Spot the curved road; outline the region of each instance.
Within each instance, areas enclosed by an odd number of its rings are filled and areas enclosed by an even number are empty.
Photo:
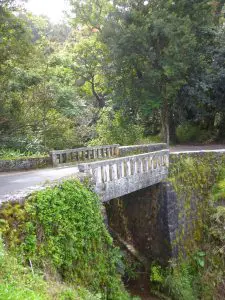
[[[9,194],[14,194],[18,191],[31,187],[35,186],[39,186],[53,181],[59,179],[78,173],[78,169],[77,166],[64,166],[62,167],[52,168],[33,170],[28,171],[8,172],[0,172],[0,197]]]
[[[19,191],[21,191],[31,187],[41,186],[46,183],[49,183],[55,180],[61,179],[65,177],[71,176],[78,173],[78,169],[76,165],[70,166],[65,166],[54,168],[42,169],[26,171],[10,172],[0,172],[0,203],[2,197],[6,195],[15,195]],[[222,149],[225,150],[225,145],[190,146],[186,146],[178,145],[180,146],[171,147],[169,151],[172,153],[188,151],[214,150],[218,150]]]

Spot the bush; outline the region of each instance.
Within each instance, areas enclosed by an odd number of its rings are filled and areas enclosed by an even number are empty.
[[[0,159],[6,160],[10,160],[24,158],[42,157],[48,154],[45,153],[41,153],[37,152],[35,153],[27,151],[25,152],[21,152],[20,150],[6,149],[0,149]]]
[[[122,111],[112,112],[109,108],[105,108],[102,112],[100,120],[98,121],[96,129],[97,133],[97,138],[91,141],[90,145],[99,145],[116,144],[125,145],[136,144],[140,141],[144,139],[143,134],[145,129],[140,125],[135,124],[130,122],[127,117],[123,115]]]
[[[187,123],[186,123],[179,125],[176,129],[176,133],[177,141],[180,143],[194,143],[198,142],[200,143],[210,141],[210,140],[212,137],[212,132],[207,131],[209,130],[201,129],[198,125]]]
[[[50,277],[48,281],[46,281],[39,271],[39,274],[36,269],[32,269],[31,267],[25,267],[19,263],[17,259],[11,254],[6,251],[1,238],[0,239],[0,300],[46,300],[50,299],[59,300],[102,300],[102,294],[92,294],[86,289],[82,287],[71,287],[66,285],[61,282],[54,281],[56,280]]]
[[[0,239],[0,299],[9,300],[21,300],[25,299],[40,300],[49,299],[47,292],[47,285],[43,279],[40,275],[32,274],[31,269],[21,266],[15,258],[11,255],[7,254],[3,246],[2,239]]]
[[[53,188],[48,188],[35,194],[26,202],[25,207],[18,204],[5,204],[0,211],[0,217],[2,220],[0,227],[8,247],[18,255],[24,262],[31,261],[35,267],[44,269],[45,273],[57,274],[67,282],[72,284],[84,286],[93,293],[100,293],[105,297],[110,300],[118,299],[122,300],[129,299],[128,295],[125,291],[116,267],[120,265],[121,256],[119,250],[113,246],[111,238],[105,226],[101,212],[100,202],[96,195],[83,186],[78,182],[71,180],[65,182],[58,186]]]

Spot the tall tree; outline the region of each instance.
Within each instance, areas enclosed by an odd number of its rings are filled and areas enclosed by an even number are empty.
[[[161,117],[162,131],[165,142],[169,143],[169,129],[170,121],[173,117],[173,104],[180,90],[187,82],[189,77],[193,70],[203,68],[209,64],[212,58],[208,52],[208,47],[213,40],[213,7],[207,0],[189,1],[185,0],[173,1],[136,1],[130,0],[125,2],[121,0],[119,3],[115,1],[115,12],[108,17],[107,24],[103,30],[103,38],[109,47],[114,65],[116,78],[114,89],[116,91],[115,96],[123,106],[127,106],[136,113],[145,114],[152,110],[156,107],[160,107]]]

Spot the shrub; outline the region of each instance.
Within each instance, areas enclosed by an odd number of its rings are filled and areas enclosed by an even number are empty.
[[[22,158],[38,157],[42,157],[48,154],[45,153],[43,153],[37,152],[35,153],[27,151],[28,152],[21,152],[20,150],[8,149],[0,149],[0,159],[6,160],[10,160]]]
[[[49,295],[47,293],[47,285],[43,279],[40,275],[32,274],[31,269],[21,266],[16,259],[12,255],[7,254],[3,246],[2,239],[0,239],[0,299],[9,300],[13,299],[18,300],[28,299],[33,300],[42,300],[49,299]]]
[[[132,123],[123,115],[122,111],[112,112],[109,108],[105,108],[102,112],[100,120],[98,121],[96,129],[97,133],[97,138],[91,141],[90,145],[118,144],[122,145],[126,145],[135,144],[142,140],[144,138],[143,135],[144,130],[142,126]]]
[[[196,142],[198,137],[200,133],[200,130],[198,126],[187,123],[186,123],[179,125],[176,129],[176,134],[178,142],[183,143],[192,142]]]
[[[183,123],[176,128],[176,136],[179,143],[193,143],[198,142],[200,143],[210,141],[210,140],[212,137],[213,133],[207,130],[203,129],[201,129],[198,125],[187,123]]]
[[[100,202],[96,195],[76,181],[71,180],[65,182],[54,188],[48,188],[35,194],[26,202],[24,207],[20,205],[5,204],[0,212],[0,217],[2,220],[0,226],[9,249],[17,253],[25,263],[31,261],[35,267],[41,268],[48,274],[59,274],[66,282],[77,285],[82,285],[94,293],[100,293],[109,300],[119,299],[123,300],[129,298],[124,289],[117,271],[117,267],[120,263],[121,256],[119,250],[113,246],[112,240],[106,229],[101,212]]]

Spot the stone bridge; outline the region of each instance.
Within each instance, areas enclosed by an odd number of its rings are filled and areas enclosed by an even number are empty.
[[[78,167],[79,171],[92,178],[93,183],[95,187],[95,191],[101,198],[103,202],[108,201],[114,198],[117,198],[136,191],[153,185],[160,182],[166,178],[168,174],[169,160],[169,150],[161,150],[153,152],[147,153],[106,160],[95,162],[79,164]]]
[[[116,144],[114,145],[110,145],[91,147],[64,150],[52,151],[51,154],[53,166],[75,161],[83,161],[88,160],[89,162],[87,163],[78,164],[78,169],[84,176],[90,178],[95,188],[95,192],[99,195],[103,202],[108,201],[114,198],[120,197],[125,195],[150,186],[160,182],[166,178],[168,174],[169,160],[169,151],[164,144],[135,145],[131,146],[120,146]],[[130,153],[137,153],[139,154],[129,156]],[[95,160],[94,162],[90,162],[91,160]]]
[[[16,172],[16,174],[0,174],[0,204],[6,201],[23,203],[32,192],[46,188],[45,183],[34,188],[34,182],[40,179],[40,173],[52,172],[47,187],[57,185],[59,181],[73,177],[82,180],[89,178],[96,192],[103,202],[102,209],[109,230],[123,246],[142,262],[146,263],[147,269],[151,261],[159,261],[164,264],[172,257],[176,256],[182,244],[177,244],[177,236],[189,235],[193,236],[194,220],[199,218],[198,205],[201,201],[196,195],[190,205],[191,213],[186,214],[185,195],[180,196],[176,194],[171,184],[165,180],[168,174],[169,164],[169,151],[164,143],[151,145],[125,146],[113,145],[72,149],[53,151],[49,159],[56,168],[24,172]],[[206,159],[206,163],[211,163],[223,166],[225,157],[225,149],[209,151],[205,150],[171,153],[170,160],[171,165],[186,158]],[[16,185],[21,188],[24,181],[30,183],[22,190],[11,189]],[[5,193],[8,182],[11,193]],[[72,166],[67,167],[70,162]],[[3,191],[1,196],[1,188]]]
[[[8,174],[10,173],[0,173],[0,203],[6,201],[19,199],[23,199],[29,194],[34,191],[44,188],[43,179],[54,185],[56,180],[66,179],[72,176],[82,180],[87,177],[91,180],[95,191],[100,197],[103,202],[119,197],[153,185],[158,183],[167,178],[169,162],[169,151],[166,147],[166,144],[151,144],[147,145],[135,145],[129,146],[111,145],[81,148],[74,149],[58,150],[50,152],[49,160],[54,168]]]

